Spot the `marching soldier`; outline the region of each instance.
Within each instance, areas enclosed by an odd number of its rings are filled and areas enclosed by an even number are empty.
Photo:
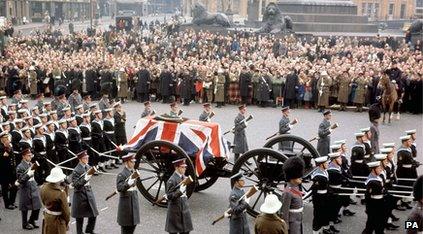
[[[21,211],[22,221],[22,228],[28,230],[39,228],[37,221],[39,217],[39,213],[41,206],[39,195],[39,189],[34,179],[35,169],[32,169],[32,165],[31,160],[33,155],[30,148],[26,148],[21,152],[22,158],[22,162],[16,167],[17,180],[19,184],[19,210]],[[31,210],[31,214],[28,220],[28,211]]]
[[[416,158],[417,156],[416,139],[416,129],[412,129],[414,130],[409,130],[405,131],[406,134],[410,136],[412,144],[411,143],[410,150],[411,148],[413,158]]]
[[[236,162],[240,156],[240,154],[242,154],[248,151],[248,144],[246,134],[246,130],[245,130],[248,124],[245,120],[246,118],[246,113],[247,109],[245,105],[238,106],[239,112],[237,116],[234,121],[234,144],[235,146],[233,151],[234,153],[234,161]]]
[[[92,142],[96,142],[93,144],[93,148],[98,152],[105,152],[105,144],[103,136],[103,127],[102,112],[101,110],[98,110],[94,111],[94,119],[91,124],[91,132]],[[96,154],[95,158],[99,159],[98,160],[97,163],[98,161],[99,170],[103,172],[106,172],[104,164],[105,160],[104,156],[103,156]]]
[[[127,118],[126,113],[123,109],[121,103],[122,102],[117,102],[113,105],[114,109],[114,115],[115,131],[116,145],[123,145],[127,143],[126,130],[125,126]]]
[[[74,187],[74,192],[72,204],[71,213],[72,217],[76,219],[76,228],[77,234],[81,234],[84,233],[82,230],[83,228],[84,218],[88,218],[88,223],[85,230],[85,233],[93,233],[95,228],[96,218],[99,214],[96,203],[94,194],[91,187],[89,182],[91,178],[91,175],[86,174],[91,167],[88,165],[89,157],[86,150],[81,152],[77,154],[79,162],[73,171],[71,178],[72,178],[72,183]]]
[[[42,125],[46,125],[46,124],[48,121],[48,117],[47,113],[42,113],[40,114],[39,115],[40,122]]]
[[[312,190],[313,216],[313,222],[312,224],[313,234],[319,234],[323,227],[322,234],[332,234],[332,232],[329,228],[329,212],[327,211],[329,202],[328,191],[328,171],[327,173],[328,165],[327,161],[329,156],[323,156],[321,157],[315,158],[315,161],[317,168],[313,173],[311,177],[313,183],[311,188]]]
[[[15,204],[17,189],[15,185],[16,177],[16,162],[15,157],[12,146],[10,140],[10,136],[7,131],[3,131],[0,135],[0,182],[2,194],[3,199],[5,208],[12,210],[16,208]]]
[[[83,150],[87,150],[89,156],[90,154],[92,158],[90,161],[90,165],[93,166],[97,166],[98,164],[98,160],[97,155],[93,152],[91,148],[92,146],[91,127],[90,113],[85,113],[80,116],[83,118],[83,122],[81,123],[79,127],[81,132],[82,145],[81,146]],[[98,173],[93,174],[98,176]]]
[[[151,103],[150,101],[147,101],[143,103],[144,105],[144,110],[142,114],[141,113],[141,118],[142,118],[154,115],[154,111],[155,112],[152,108]]]
[[[364,176],[368,175],[369,171],[369,169],[367,165],[364,160],[365,154],[365,147],[363,143],[363,139],[364,133],[360,132],[359,133],[355,133],[356,141],[355,145],[352,147],[351,152],[351,172],[353,176]]]
[[[140,223],[139,203],[138,194],[136,186],[136,179],[132,179],[131,176],[134,172],[134,168],[136,160],[134,154],[130,154],[122,157],[125,166],[122,171],[118,175],[116,181],[116,187],[119,194],[119,198],[117,220],[118,223],[121,227],[121,234],[131,234],[135,232],[136,225]]]
[[[52,121],[55,126],[55,130],[58,130],[59,128],[59,119],[57,113],[57,111],[53,110],[49,112],[50,120]]]
[[[371,136],[370,127],[360,129],[360,131],[364,133],[363,139],[363,143],[365,147],[365,156],[364,156],[366,164],[368,162],[374,161],[373,154],[374,156],[374,152],[372,152],[372,148],[370,138],[371,140]]]
[[[95,118],[95,116],[94,112],[96,112],[98,110],[97,103],[92,103],[89,107],[90,118],[92,122]]]
[[[13,147],[13,151],[16,159],[16,164],[17,166],[20,162],[21,161],[19,143],[23,137],[23,133],[21,131],[23,124],[23,120],[21,119],[15,119],[14,124],[15,124],[13,130],[10,132],[11,136],[11,142]]]
[[[225,211],[225,217],[230,217],[230,227],[229,234],[236,234],[240,233],[245,234],[251,233],[249,231],[249,226],[247,218],[246,212],[245,212],[248,206],[249,198],[244,197],[245,191],[244,193],[243,186],[245,185],[245,181],[242,172],[240,172],[230,177],[231,181],[232,189],[231,193],[229,197],[229,206],[232,211],[230,215]]]
[[[212,110],[211,105],[210,103],[204,103],[203,105],[203,109],[204,109],[200,116],[199,117],[199,121],[209,122],[211,121],[210,116],[212,112],[213,114]]]
[[[105,142],[106,150],[112,150],[116,148],[115,146],[116,142],[115,133],[115,124],[113,114],[113,108],[109,108],[104,110],[106,114],[103,120],[103,129],[105,138]],[[106,163],[106,169],[117,168],[118,168],[115,164],[113,160],[109,158]]]
[[[8,109],[7,100],[7,96],[0,96],[0,112],[3,117],[3,119],[8,120]]]
[[[41,120],[39,116],[40,115],[39,110],[40,109],[36,106],[32,108],[31,111],[31,116],[33,120],[33,124],[36,125],[41,122]]]
[[[179,104],[178,102],[173,102],[170,104],[171,110],[169,113],[169,116],[172,117],[179,117],[179,111],[180,113]]]
[[[371,171],[365,183],[366,187],[365,197],[366,199],[366,209],[367,219],[365,228],[362,233],[369,234],[373,233],[373,230],[377,234],[384,233],[385,226],[386,220],[384,198],[383,193],[384,195],[383,183],[382,179],[380,175],[382,171],[381,164],[378,160],[367,164]]]
[[[22,138],[19,143],[19,151],[23,152],[24,149],[29,148],[31,149],[33,145],[32,138],[32,134],[30,128],[26,127],[22,128],[21,133],[22,131]],[[23,155],[20,155],[21,159]]]
[[[66,119],[62,119],[58,121],[59,127],[59,129],[55,131],[55,135],[54,139],[55,147],[57,153],[57,157],[58,161],[54,163],[59,163],[68,159],[68,150],[69,142],[68,138],[69,134],[67,128],[67,123]]]
[[[62,109],[62,113],[61,117],[64,119],[68,119],[72,117],[72,113],[71,108],[70,106],[67,106]]]
[[[34,126],[36,134],[34,137],[33,142],[34,159],[40,164],[40,166],[37,170],[34,177],[36,180],[38,184],[40,184],[44,183],[45,179],[47,176],[49,169],[49,168],[48,164],[46,160],[47,154],[47,142],[46,137],[44,134],[44,129],[42,125],[43,124],[38,124]]]
[[[303,194],[299,187],[302,182],[302,176],[303,178],[305,164],[303,160],[299,157],[289,157],[283,165],[284,172],[287,183],[283,191],[281,200],[282,202],[281,214],[280,215],[284,221],[288,224],[288,229],[290,234],[303,234],[303,228],[302,224],[303,218],[303,200],[302,198]]]
[[[80,93],[79,92],[78,87],[74,87],[73,90],[73,92],[69,95],[68,100],[68,102],[72,110],[73,111],[75,112],[76,111],[76,107],[82,104],[82,98]]]
[[[103,115],[106,115],[105,110],[111,107],[110,105],[109,98],[109,94],[104,91],[103,92],[102,97],[99,102],[98,105],[99,108],[102,112],[103,110]]]
[[[82,102],[83,108],[84,111],[89,111],[91,104],[92,100],[91,102],[91,95],[85,95],[83,98],[83,104]]]
[[[67,200],[67,196],[66,192],[62,188],[61,184],[65,180],[66,176],[59,167],[54,167],[51,171],[49,175],[46,179],[46,183],[40,188],[40,193],[41,201],[45,208],[44,211],[44,215],[42,229],[42,234],[66,234],[70,220],[70,211],[69,206]]]
[[[44,134],[46,137],[46,147],[47,157],[50,161],[58,163],[57,162],[59,161],[56,154],[55,141],[55,126],[53,122],[52,121],[48,121],[45,125],[45,134]]]
[[[75,116],[74,116],[77,122],[78,127],[83,121],[83,117],[80,115],[84,114],[84,109],[82,104],[75,107]]]
[[[290,113],[290,109],[289,106],[288,106],[281,108],[282,113],[282,117],[279,123],[279,129],[278,133],[281,135],[286,134],[290,134],[290,129],[291,131],[292,126],[291,122],[289,118]],[[290,150],[292,147],[292,143],[290,142],[282,142],[280,146],[280,149],[283,150]],[[295,119],[293,124],[294,124],[298,121]]]
[[[318,131],[318,137],[319,137],[317,145],[317,151],[318,151],[320,155],[327,155],[330,151],[330,135],[332,131],[330,121],[332,117],[332,112],[329,110],[323,112],[324,119],[323,120],[319,126]]]
[[[75,154],[76,154],[82,151],[82,146],[81,131],[77,124],[76,118],[72,117],[68,119],[67,120],[69,126],[68,129],[68,136],[69,146],[69,150]],[[69,162],[69,167],[73,167],[76,166],[76,163]]]
[[[176,233],[183,234],[188,233],[193,230],[190,210],[186,193],[187,186],[180,183],[186,178],[185,174],[187,166],[184,159],[179,159],[172,162],[175,169],[174,173],[172,175],[166,183],[166,198],[168,201],[168,205],[165,231],[169,233]]]

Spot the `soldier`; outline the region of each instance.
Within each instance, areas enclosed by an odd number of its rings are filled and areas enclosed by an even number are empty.
[[[79,126],[81,133],[82,144],[81,146],[83,150],[87,150],[89,156],[90,154],[92,158],[90,161],[90,165],[93,166],[97,166],[98,162],[98,159],[96,158],[96,154],[91,150],[92,144],[91,130],[91,126],[90,113],[85,113],[80,116],[84,119],[83,120],[82,122]]]
[[[34,177],[38,184],[40,184],[44,183],[45,179],[46,178],[49,171],[49,166],[46,160],[47,154],[47,142],[46,137],[44,134],[44,129],[42,124],[41,123],[34,126],[36,134],[34,137],[33,142],[34,159],[40,164],[40,166],[36,172]]]
[[[90,118],[92,122],[95,118],[95,116],[94,111],[95,113],[98,109],[97,103],[91,103],[90,107],[89,105],[90,110],[89,108]]]
[[[353,176],[364,176],[368,175],[369,171],[369,169],[366,164],[364,160],[365,152],[365,146],[363,143],[363,139],[364,133],[360,132],[356,133],[355,132],[356,142],[351,149],[351,172]]]
[[[289,118],[290,112],[290,107],[288,106],[281,108],[282,113],[282,117],[280,121],[279,122],[279,129],[278,133],[281,135],[285,134],[289,134],[293,123],[294,125],[297,121],[296,118],[292,124],[291,125],[291,122]],[[279,146],[280,150],[292,150],[292,143],[290,142],[284,142]]]
[[[142,114],[141,113],[141,118],[142,118],[154,115],[155,112],[152,108],[151,102],[149,101],[147,101],[143,103],[144,105],[144,110]]]
[[[103,136],[103,127],[102,112],[101,110],[98,110],[94,111],[94,119],[91,124],[91,132],[92,142],[96,142],[93,144],[93,148],[98,152],[104,152],[105,150],[105,142]],[[98,163],[99,169],[100,171],[105,172],[106,172],[105,163],[104,165],[105,160],[104,156],[99,156],[101,155],[96,154],[94,158],[96,158]]]
[[[23,133],[21,131],[23,124],[23,120],[21,119],[16,119],[14,122],[15,125],[13,129],[10,133],[12,138],[11,141],[13,148],[13,152],[15,156],[16,161],[16,165],[18,165],[19,164],[21,160],[19,144],[23,137]]]
[[[68,102],[70,106],[72,111],[74,112],[76,111],[76,107],[82,104],[82,98],[80,93],[78,87],[74,87],[73,92],[69,95],[68,100]]]
[[[109,108],[104,110],[106,114],[103,120],[103,128],[105,139],[105,146],[106,146],[105,150],[111,150],[116,149],[115,144],[116,146],[115,128],[115,124],[113,114],[113,108]],[[118,168],[113,160],[109,158],[106,162],[106,169]]]
[[[125,123],[126,125],[126,120],[127,118],[126,113],[123,109],[120,101],[116,102],[113,106],[115,111],[114,112],[115,133],[116,145],[124,145],[127,143],[126,130]],[[116,164],[121,164],[121,160],[116,160]]]
[[[52,121],[48,121],[45,125],[45,134],[44,134],[46,137],[46,150],[47,154],[46,156],[50,161],[58,163],[57,162],[59,161],[56,154],[55,141],[55,126],[53,122]]]
[[[7,131],[9,133],[11,130],[11,123],[8,121],[4,121],[6,122],[2,122],[0,125],[0,131],[1,129],[0,133],[1,132]]]
[[[142,67],[137,73],[137,84],[136,88],[138,100],[140,102],[145,102],[149,100],[149,95],[150,77],[150,71],[146,68],[148,67]]]
[[[68,156],[69,138],[68,139],[69,134],[67,128],[67,121],[64,119],[62,119],[58,121],[59,127],[59,129],[55,131],[54,141],[55,147],[57,154],[57,159],[58,161],[53,163],[59,163],[68,159]]]
[[[354,81],[357,86],[355,90],[355,93],[353,102],[356,104],[357,108],[357,112],[362,112],[362,108],[365,100],[367,88],[367,83],[368,83],[365,77],[364,76],[362,71],[360,71],[357,78]]]
[[[190,209],[188,205],[186,193],[187,186],[180,183],[186,178],[185,174],[187,166],[184,157],[183,159],[179,159],[172,162],[175,169],[174,173],[172,175],[166,183],[166,192],[165,196],[168,201],[168,205],[165,231],[171,233],[176,233],[183,234],[188,233],[193,230]]]
[[[373,116],[371,120],[370,133],[370,137],[371,151],[376,154],[379,153],[379,138],[380,134],[379,127],[378,128],[380,117],[375,119],[374,116]]]
[[[66,234],[70,220],[70,211],[67,200],[67,196],[66,192],[62,189],[61,183],[65,180],[66,176],[59,167],[54,167],[51,171],[49,175],[46,179],[46,183],[40,188],[40,193],[41,201],[45,208],[44,210],[44,214],[42,230],[42,234]]]
[[[63,119],[68,119],[72,117],[72,113],[71,108],[70,106],[67,106],[63,108],[62,111],[62,115],[61,115]]]
[[[243,68],[239,77],[239,86],[241,99],[243,104],[247,105],[251,97],[250,96],[250,90],[252,87],[251,78],[252,80],[252,74],[248,71],[247,66],[243,66]]]
[[[107,93],[103,93],[101,98],[98,104],[99,109],[103,112],[103,115],[106,115],[105,110],[111,107],[109,101],[109,94]],[[104,89],[103,92],[105,92]]]
[[[119,100],[123,103],[124,103],[128,96],[128,75],[125,70],[124,68],[120,68],[120,69],[117,76],[117,97],[121,99]]]
[[[313,216],[313,225],[312,223],[313,234],[319,234],[323,227],[323,234],[330,234],[334,233],[329,229],[329,218],[330,220],[328,209],[329,200],[328,191],[328,171],[327,173],[328,165],[327,161],[329,156],[323,156],[314,159],[316,164],[317,168],[313,173],[311,177],[313,183],[311,188],[312,190]]]
[[[40,115],[38,116],[41,124],[44,125],[48,122],[48,115],[45,113],[40,113],[42,114],[38,114]]]
[[[337,101],[340,103],[340,111],[344,111],[346,110],[346,106],[348,102],[349,94],[349,89],[350,79],[348,74],[348,70],[344,70],[339,80],[338,95]]]
[[[2,112],[0,112],[3,117],[3,119],[8,120],[8,109],[7,100],[7,96],[0,96],[0,111]]]
[[[212,108],[210,103],[204,103],[203,105],[203,109],[204,109],[200,116],[199,117],[199,121],[209,122],[211,121],[211,117],[210,117],[213,112],[212,113]]]
[[[365,156],[364,156],[366,164],[368,162],[374,161],[373,154],[374,156],[374,152],[372,152],[372,148],[370,138],[371,140],[371,136],[370,127],[366,127],[368,128],[363,128],[359,130],[364,133],[363,138],[362,136],[364,147],[365,145]]]
[[[31,149],[33,145],[32,138],[32,134],[30,128],[26,127],[22,128],[21,133],[22,131],[22,138],[19,143],[19,151],[21,151],[21,153],[24,149],[29,148]],[[19,154],[18,153],[18,157],[22,158],[23,155]]]
[[[294,234],[303,234],[303,228],[302,224],[303,218],[303,206],[302,191],[300,191],[300,186],[302,182],[302,176],[303,178],[305,164],[303,160],[299,157],[289,157],[283,165],[283,169],[287,183],[283,191],[281,200],[282,202],[282,207],[280,211],[280,215],[285,222],[287,222],[288,226],[289,233]]]
[[[37,81],[38,83],[37,74],[34,66],[30,66],[29,68],[28,77],[28,81],[30,94],[33,100],[35,97],[37,93]]]
[[[16,172],[15,170],[16,166],[16,162],[15,157],[12,146],[10,140],[10,136],[7,131],[3,131],[0,135],[0,182],[2,194],[3,199],[5,208],[12,210],[16,208],[15,204],[17,189],[15,185],[16,177]]]
[[[328,111],[323,112],[324,119],[323,120],[320,124],[318,130],[318,137],[319,137],[317,145],[317,151],[318,151],[320,155],[326,155],[329,153],[330,149],[330,135],[332,131],[330,121],[332,117],[332,113],[330,110],[326,110]]]
[[[237,116],[234,121],[234,144],[235,146],[233,151],[234,153],[234,161],[236,162],[240,156],[240,154],[242,154],[248,151],[248,144],[246,134],[246,130],[245,130],[248,124],[246,120],[245,122],[246,117],[246,113],[247,109],[245,105],[238,106],[239,112]]]
[[[84,109],[82,104],[75,107],[75,116],[74,116],[77,122],[78,127],[83,121],[83,119],[81,115],[84,113]]]
[[[131,234],[135,232],[136,225],[140,223],[139,204],[138,194],[136,184],[136,179],[132,179],[131,176],[134,172],[134,168],[136,160],[134,154],[130,154],[122,157],[125,166],[122,171],[118,175],[116,181],[116,189],[119,193],[119,198],[117,220],[118,223],[121,227],[121,234]]]
[[[416,139],[416,129],[412,129],[414,130],[409,130],[405,131],[406,134],[410,136],[412,144],[411,143],[410,150],[411,148],[413,158],[416,158],[417,156]]]
[[[170,104],[171,110],[169,113],[170,118],[171,117],[175,117],[175,118],[179,117],[179,111],[180,113],[179,104],[178,102],[174,102]]]
[[[319,112],[324,112],[324,109],[328,107],[329,105],[329,100],[330,88],[332,84],[332,79],[329,77],[327,72],[322,70],[321,75],[317,82],[318,96],[318,102]],[[325,154],[320,154],[323,155],[327,155],[327,153]]]
[[[224,72],[222,68],[219,68],[216,76],[214,82],[215,86],[214,87],[214,102],[218,105],[215,107],[219,108],[224,104],[225,100],[225,79]]]
[[[260,207],[261,212],[255,221],[254,230],[255,233],[260,234],[278,233],[287,234],[288,232],[288,226],[284,220],[279,217],[276,213],[278,212],[282,205],[278,198],[275,194],[270,194],[266,196],[264,203]],[[290,230],[289,233],[293,233]]]
[[[89,182],[91,178],[91,175],[86,174],[91,167],[88,165],[89,157],[86,150],[81,152],[77,154],[79,162],[73,171],[71,176],[74,189],[74,193],[72,203],[71,216],[76,219],[76,230],[77,234],[81,234],[84,233],[82,230],[83,228],[84,218],[88,218],[88,223],[85,230],[85,233],[93,233],[95,228],[96,218],[99,214],[97,208],[94,194]]]
[[[82,103],[84,111],[88,111],[89,110],[92,103],[90,102],[92,102],[91,99],[91,95],[85,95],[83,98],[83,103]]]
[[[21,152],[22,158],[22,162],[16,167],[17,180],[19,184],[19,210],[21,211],[22,221],[22,228],[28,230],[39,228],[37,221],[39,217],[39,213],[41,206],[39,195],[39,190],[37,184],[34,179],[34,175],[35,171],[32,167],[31,159],[33,155],[30,148],[26,148]],[[28,212],[30,210],[32,211],[29,220],[28,217]]]
[[[367,163],[367,164],[371,171],[365,183],[366,187],[365,198],[366,196],[366,209],[367,219],[365,228],[362,233],[373,233],[373,230],[376,234],[380,233],[384,233],[386,216],[385,211],[383,182],[381,177],[379,176],[382,171],[381,163],[378,161]]]
[[[230,222],[229,220],[230,225],[229,234],[235,234],[240,233],[246,234],[250,233],[249,230],[249,226],[247,218],[246,212],[245,212],[248,206],[249,198],[246,197],[243,188],[245,184],[245,179],[243,176],[242,172],[239,172],[231,177],[231,182],[232,190],[229,197],[229,206],[232,212],[229,214],[225,211],[225,217],[230,217]]]
[[[67,119],[68,125],[68,134],[69,150],[75,154],[76,154],[82,151],[82,146],[81,131],[79,127],[75,118],[74,117],[70,117],[72,118]],[[77,163],[73,163],[71,162],[67,165],[70,167],[75,167]]]
[[[49,112],[50,119],[53,123],[55,127],[55,130],[58,130],[59,128],[59,122],[58,124],[59,119],[57,113],[58,112],[54,110]]]

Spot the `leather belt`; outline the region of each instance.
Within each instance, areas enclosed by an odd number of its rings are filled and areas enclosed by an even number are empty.
[[[317,193],[320,194],[326,194],[327,192],[327,190],[317,190]]]
[[[87,141],[93,139],[90,137],[85,137],[87,138],[83,138],[81,139]]]
[[[339,188],[343,185],[328,185],[332,188]]]
[[[106,134],[114,134],[114,131],[105,131]]]
[[[412,168],[412,164],[403,164],[402,167],[405,168]]]
[[[52,211],[51,211],[46,208],[45,207],[44,212],[46,212],[48,214],[56,216],[62,215],[62,212]]]
[[[359,163],[363,163],[363,160],[356,160],[353,162]]]
[[[289,212],[294,213],[302,213],[303,211],[303,207],[296,209],[289,209]]]
[[[371,199],[382,199],[383,197],[383,195],[371,195]]]

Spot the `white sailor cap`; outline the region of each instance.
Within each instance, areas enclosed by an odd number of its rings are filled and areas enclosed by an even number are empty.
[[[57,121],[59,122],[57,123],[62,124],[67,122],[67,120],[63,118]]]
[[[391,148],[395,147],[395,143],[383,143],[383,147],[386,148]]]
[[[71,122],[75,120],[75,117],[71,117],[67,119],[66,120],[66,121]]]
[[[22,128],[21,131],[23,133],[31,129],[27,126],[26,126]]]
[[[51,102],[48,101],[46,102],[43,103],[44,106],[51,105]]]
[[[320,164],[328,161],[328,156],[320,156],[322,157],[318,157],[314,159],[314,160],[316,164]]]
[[[90,116],[90,112],[85,112],[87,113],[84,113],[80,116],[83,117],[89,117]]]
[[[42,113],[38,115],[40,118],[46,118],[47,117],[47,113]]]
[[[44,124],[40,123],[36,125],[35,124],[34,129],[38,129],[42,127],[43,125]]]
[[[113,107],[115,108],[116,107],[121,105],[121,102],[119,100],[118,102],[114,103]]]
[[[89,105],[90,110],[92,108],[97,108],[97,103],[93,103]]]
[[[14,111],[8,111],[7,114],[9,115],[16,114],[16,112]]]
[[[331,145],[330,148],[330,149],[334,150],[339,149],[341,148],[341,144],[333,144],[335,145]]]
[[[28,120],[34,118],[31,116],[27,116],[22,119],[24,120]]]
[[[376,160],[381,161],[385,159],[386,159],[387,155],[385,154],[375,154],[374,157]]]
[[[26,112],[26,109],[19,109],[17,112],[21,114]]]
[[[416,133],[416,129],[411,129],[413,130],[408,130],[404,132],[408,135],[411,135]]]
[[[112,112],[113,110],[113,108],[108,108],[103,110],[106,112]]]
[[[370,168],[374,168],[380,166],[380,161],[375,161],[367,163],[368,167]]]
[[[12,103],[8,105],[10,106],[8,107],[13,106],[17,106],[17,104],[16,103]]]
[[[391,153],[393,150],[393,148],[382,148],[381,150],[380,148],[380,152],[386,154]]]
[[[346,140],[344,138],[343,140],[339,140],[334,142],[334,144],[340,144],[338,145],[346,144]]]
[[[97,110],[92,113],[97,114],[102,113],[102,111],[101,110]]]
[[[67,106],[62,109],[63,113],[65,111],[71,110],[70,106]]]
[[[8,97],[6,96],[0,96],[0,100],[5,99]]]
[[[11,123],[8,121],[4,121],[6,122],[2,122],[1,125],[4,126],[9,125]]]
[[[55,110],[53,110],[49,112],[49,115],[56,114],[57,114],[57,111]]]
[[[328,155],[330,159],[333,159],[338,157],[342,155],[339,153],[335,153],[337,152],[333,153],[329,153]]]
[[[39,109],[38,106],[34,106],[34,107],[30,109],[32,110],[38,110]]]
[[[28,103],[28,100],[24,99],[22,100],[21,100],[18,102],[22,104],[23,103]]]
[[[23,123],[24,122],[23,119],[19,118],[18,118],[14,120],[14,123]]]
[[[44,125],[48,126],[52,124],[53,124],[55,123],[51,120],[49,121]]]
[[[400,139],[401,141],[405,141],[411,139],[411,136],[409,135],[404,135],[406,136],[401,136]]]
[[[362,132],[356,132],[358,133],[354,133],[355,137],[363,137],[364,135],[364,133]]]
[[[366,127],[368,128],[364,128],[360,129],[360,131],[365,133],[369,131],[370,131],[370,127]]]
[[[84,108],[83,107],[82,103],[81,105],[76,106],[75,109],[76,110]]]

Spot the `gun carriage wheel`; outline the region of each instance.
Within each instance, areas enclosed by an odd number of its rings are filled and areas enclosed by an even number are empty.
[[[182,148],[170,142],[161,140],[154,140],[156,141],[151,141],[143,145],[137,152],[136,157],[137,161],[135,166],[140,172],[140,177],[137,181],[137,186],[142,195],[150,202],[161,207],[167,207],[167,201],[165,200],[157,204],[156,201],[164,195],[166,183],[175,170],[171,162],[177,159],[185,158],[187,166],[186,176],[191,176],[195,182],[188,185],[186,194],[189,198],[195,189],[195,187],[197,180],[194,169],[194,165],[191,159]]]

